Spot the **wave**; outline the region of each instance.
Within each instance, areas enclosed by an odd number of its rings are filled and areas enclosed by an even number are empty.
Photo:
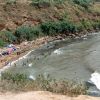
[[[98,89],[100,90],[100,73],[99,73],[95,71],[95,72],[91,74],[91,76],[90,80],[91,84],[94,84],[97,88]]]
[[[53,53],[59,55],[63,53],[60,49],[58,49],[53,52]]]
[[[32,63],[31,63],[27,66],[32,67]]]

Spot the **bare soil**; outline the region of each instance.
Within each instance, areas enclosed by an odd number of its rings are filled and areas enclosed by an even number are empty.
[[[96,97],[84,96],[83,95],[76,97],[70,97],[63,95],[59,95],[48,92],[40,91],[36,91],[32,92],[22,93],[17,94],[11,93],[4,93],[6,94],[1,93],[0,96],[0,100],[100,100],[100,97]]]
[[[48,7],[48,6],[45,8],[35,8],[34,6],[30,5],[30,2],[28,2],[32,0],[15,0],[18,2],[15,4],[7,4],[7,0],[0,0],[0,30],[16,30],[17,27],[23,25],[27,25],[34,26],[43,22],[48,21],[54,21],[64,18],[66,18],[71,21],[75,22],[79,22],[84,19],[87,20],[94,20],[92,21],[99,20],[100,18],[100,13],[99,11],[100,7],[100,3],[95,3],[93,4],[95,5],[90,7],[90,12],[85,10],[84,8],[77,5],[73,5],[69,3],[70,2],[60,5],[52,6]]]

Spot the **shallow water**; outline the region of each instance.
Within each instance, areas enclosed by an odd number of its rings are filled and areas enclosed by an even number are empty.
[[[100,72],[100,35],[99,33],[97,34],[88,36],[84,38],[77,39],[71,40],[62,41],[58,42],[54,42],[48,43],[48,44],[41,47],[36,50],[33,51],[27,58],[22,60],[18,62],[12,67],[7,70],[13,73],[20,73],[27,74],[28,76],[32,75],[31,76],[35,77],[39,75],[39,74],[43,74],[46,75],[50,74],[51,77],[58,79],[65,79],[83,81],[87,81],[90,79],[91,75],[94,71],[96,71]]]

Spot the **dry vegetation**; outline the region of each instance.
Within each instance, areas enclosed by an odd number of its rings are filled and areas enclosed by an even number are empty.
[[[29,78],[26,75],[20,74],[3,73],[2,73],[2,75],[0,83],[0,91],[3,92],[11,91],[12,92],[16,92],[14,93],[24,91],[24,92],[27,91],[47,91],[59,94],[67,95],[71,96],[84,95],[86,94],[87,86],[86,88],[85,84],[74,82],[76,81],[56,81],[58,80],[52,79],[48,74],[46,78],[46,75],[45,77],[42,75],[37,76],[36,80],[27,79]]]

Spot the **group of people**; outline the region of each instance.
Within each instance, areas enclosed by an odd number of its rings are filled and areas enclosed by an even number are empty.
[[[17,50],[16,46],[12,44],[10,44],[6,46],[5,49],[0,52],[0,57],[11,54],[13,52]]]

